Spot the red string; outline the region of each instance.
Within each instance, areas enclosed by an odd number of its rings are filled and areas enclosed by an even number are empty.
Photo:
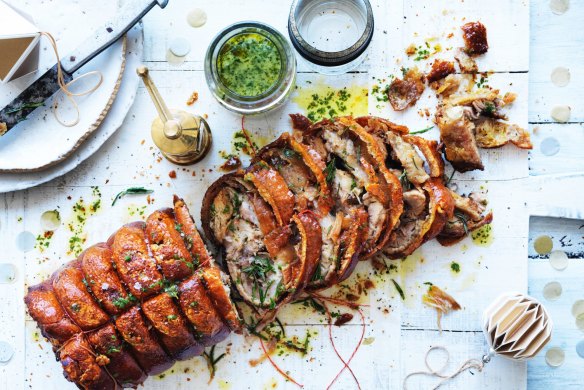
[[[265,355],[275,369],[285,378],[296,385],[301,388],[303,388],[303,385],[297,382],[282,370],[271,358],[269,354],[266,349],[262,339],[258,337],[260,344]]]
[[[365,317],[359,306],[370,306],[366,304],[359,304],[335,298],[326,297],[316,293],[310,294],[313,298],[321,300],[328,318],[329,334],[329,339],[336,355],[343,364],[344,365],[327,387],[327,390],[330,389],[340,376],[345,369],[348,369],[359,389],[361,389],[360,384],[355,374],[349,365],[353,359],[361,345],[364,338],[366,325],[365,322]],[[329,309],[325,302],[327,301],[339,305],[348,307],[357,311],[361,318],[362,330],[360,338],[349,359],[345,361],[338,350],[334,341],[332,333],[332,317]]]

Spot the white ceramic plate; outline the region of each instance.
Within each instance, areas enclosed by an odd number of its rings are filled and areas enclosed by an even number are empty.
[[[140,23],[130,31],[127,36],[126,62],[121,85],[116,97],[107,115],[97,130],[93,131],[82,144],[81,143],[71,156],[59,163],[39,172],[0,173],[0,193],[24,189],[38,185],[60,176],[72,170],[98,150],[103,144],[121,125],[134,100],[139,80],[135,72],[136,67],[141,63],[143,48],[143,30]],[[53,115],[49,111],[48,115]]]

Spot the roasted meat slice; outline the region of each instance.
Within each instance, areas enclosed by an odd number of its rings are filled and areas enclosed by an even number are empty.
[[[255,190],[236,175],[226,175],[211,186],[206,195],[204,203],[214,205],[215,213],[203,213],[203,226],[225,250],[224,262],[232,281],[242,299],[262,312],[257,319],[267,318],[291,295],[291,291],[299,293],[311,277],[320,254],[321,231],[317,220],[309,212],[294,216],[290,224],[280,226],[265,236],[262,230],[252,202]],[[228,218],[216,212],[227,205],[231,205]],[[235,203],[230,199],[239,199]]]
[[[463,32],[463,36],[465,43],[465,51],[470,55],[478,55],[486,53],[488,51],[487,32],[486,27],[480,22],[468,22],[461,27]]]
[[[500,147],[510,142],[520,148],[525,149],[533,149],[529,133],[524,129],[516,125],[502,122],[489,118],[485,118],[477,123],[476,126],[475,135],[478,146],[482,148],[495,148]]]
[[[294,114],[289,114],[290,117],[292,121],[293,128],[300,131],[304,131],[308,129],[312,124],[311,120],[309,119],[305,116],[301,114],[296,113]]]
[[[185,244],[191,255],[195,267],[200,266],[208,266],[212,265],[212,259],[207,250],[205,244],[200,235],[197,229],[194,221],[184,200],[175,195],[173,200],[174,206],[174,211],[177,223],[181,226],[181,232],[180,232]]]
[[[478,221],[467,220],[464,214],[455,212],[454,217],[447,221],[443,229],[437,237],[437,241],[444,246],[450,246],[457,243],[463,239],[473,231],[491,223],[493,219],[493,214],[490,212]]]
[[[59,347],[76,334],[82,331],[75,323],[73,323],[61,306],[52,288],[52,280],[50,279],[29,288],[24,300],[30,315],[37,323],[43,336],[49,339],[55,350]]]
[[[290,228],[291,234],[288,245],[283,245],[281,249],[275,256],[275,263],[282,266],[282,286],[281,291],[276,290],[276,300],[267,308],[259,308],[255,329],[260,330],[274,319],[279,309],[301,293],[310,281],[319,263],[322,240],[320,226],[314,215],[310,212],[304,212],[293,216],[293,223]]]
[[[277,221],[280,226],[288,224],[293,214],[295,202],[294,195],[288,187],[284,179],[277,170],[271,167],[264,161],[258,161],[249,167],[244,179],[250,181],[257,189],[262,198],[271,206]]]
[[[99,329],[87,333],[86,337],[96,354],[101,357],[102,361],[107,361],[105,367],[111,375],[122,387],[131,388],[135,388],[143,383],[147,377],[134,358],[126,348],[112,323],[108,323]]]
[[[419,156],[412,143],[406,142],[404,138],[392,132],[387,132],[385,135],[385,139],[389,147],[391,156],[400,163],[404,170],[408,180],[415,185],[420,185],[429,179],[429,176],[424,169],[424,160]]]
[[[433,62],[430,73],[426,77],[429,84],[431,84],[446,77],[451,74],[456,72],[453,62],[437,59]]]
[[[106,244],[102,243],[89,247],[80,258],[81,269],[84,275],[85,284],[91,291],[106,312],[111,315],[117,315],[136,303],[137,299],[126,291],[116,273],[112,263],[112,251]]]
[[[113,390],[118,387],[115,380],[111,377],[103,367],[109,362],[108,358],[102,355],[96,355],[83,335],[78,333],[65,343],[59,350],[59,359],[63,368],[65,378],[74,383],[81,389],[86,389]]]
[[[459,90],[464,89],[468,90],[470,88],[474,85],[474,74],[469,75],[469,74],[458,75],[456,74],[450,74],[444,78],[436,81],[430,84],[430,85],[436,92],[439,97],[446,98],[458,92]],[[467,82],[466,88],[462,85],[463,81]]]
[[[316,210],[322,214],[327,214],[331,210],[333,203],[330,195],[330,191],[323,171],[325,167],[320,164],[311,156],[307,147],[293,139],[288,133],[284,133],[275,141],[267,145],[257,153],[252,163],[263,161],[278,171],[286,183],[289,190],[295,195],[295,209],[300,212],[307,209]]]
[[[195,339],[203,346],[210,346],[218,343],[225,339],[229,333],[229,329],[215,308],[198,274],[194,275],[179,284],[178,289],[179,296],[178,300],[182,311],[194,330]]]
[[[347,220],[347,228],[341,233],[338,259],[335,263],[336,276],[335,283],[339,283],[348,278],[354,270],[359,259],[361,246],[363,245],[368,235],[368,224],[369,214],[362,208],[354,208],[350,210]]]
[[[99,306],[94,300],[84,284],[84,276],[81,270],[79,261],[75,261],[65,266],[54,274],[53,279],[53,289],[59,301],[69,316],[79,327],[85,331],[94,329],[104,324],[108,321],[109,317]]]
[[[404,258],[412,253],[425,242],[435,237],[443,228],[446,223],[453,215],[454,203],[449,190],[441,182],[440,178],[431,178],[423,184],[422,188],[412,189],[404,193],[405,210],[398,227],[393,231],[390,240],[382,252],[388,257],[392,259]]]
[[[195,268],[191,255],[185,245],[181,235],[182,231],[182,225],[175,220],[174,211],[170,209],[157,210],[149,216],[146,221],[146,233],[148,240],[148,244],[152,254],[162,273],[167,280],[176,281],[184,279],[192,274]]]
[[[138,299],[142,299],[159,292],[162,288],[163,277],[157,268],[156,261],[149,254],[149,250],[147,246],[145,230],[146,224],[142,222],[137,222],[125,225],[121,228],[108,240],[108,244],[112,249],[112,258],[120,277],[132,294]]]
[[[463,107],[459,106],[441,106],[436,113],[436,122],[440,130],[441,139],[444,145],[446,158],[453,166],[457,171],[464,172],[477,169],[482,170],[484,169],[480,156],[474,134],[474,124],[465,116]]]
[[[442,178],[444,175],[444,162],[440,153],[439,145],[437,141],[427,139],[413,135],[403,135],[403,140],[417,147],[424,157],[428,168],[430,177],[435,178]]]
[[[386,119],[378,117],[372,116],[363,116],[355,119],[356,122],[358,123],[369,132],[378,136],[381,137],[387,132],[393,132],[400,135],[404,135],[409,133],[408,127],[401,125],[396,124]]]
[[[403,79],[395,78],[389,86],[388,97],[390,103],[393,109],[397,111],[401,111],[415,104],[421,96],[425,88],[426,79],[423,73],[419,72],[418,67],[414,67],[405,72]]]
[[[131,346],[134,355],[143,370],[149,375],[155,375],[164,371],[172,366],[173,360],[167,354],[161,346],[152,331],[151,326],[146,323],[141,313],[141,309],[137,307],[132,307],[126,312],[119,316],[115,321],[115,326],[127,344]]]
[[[493,218],[492,211],[483,216],[486,206],[486,201],[478,194],[472,193],[468,196],[461,196],[450,190],[451,197],[453,198],[454,208],[454,213],[448,220],[437,237],[438,242],[442,245],[449,246],[458,242],[475,230],[483,226],[491,223]]]
[[[185,360],[200,355],[203,351],[203,345],[197,342],[189,329],[185,320],[169,294],[178,292],[178,286],[172,286],[175,288],[166,290],[174,292],[164,293],[155,296],[142,303],[142,311],[146,317],[157,331],[161,342],[172,357],[178,360]]]
[[[200,280],[204,285],[215,308],[232,331],[236,333],[242,333],[242,321],[236,306],[230,296],[231,294],[231,290],[228,276],[221,271],[217,266],[202,268],[198,273]]]
[[[424,228],[425,233],[423,242],[426,242],[436,237],[443,229],[445,225],[453,216],[455,206],[455,202],[453,198],[452,193],[443,183],[441,178],[432,178],[426,182],[423,187],[429,198],[429,209],[431,210],[429,218],[427,220],[427,224]]]
[[[366,242],[361,253],[362,259],[368,258],[383,246],[393,228],[398,221],[403,209],[401,194],[401,186],[398,179],[393,176],[385,166],[386,151],[381,140],[374,134],[368,132],[357,122],[348,117],[342,117],[333,122],[325,120],[313,125],[303,137],[303,143],[310,146],[318,144],[316,140],[322,140],[327,155],[326,177],[332,188],[332,193],[337,209],[348,215],[350,209],[362,205],[366,207],[369,218]]]

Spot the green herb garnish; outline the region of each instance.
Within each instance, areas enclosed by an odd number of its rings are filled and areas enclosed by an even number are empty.
[[[258,279],[265,280],[267,273],[275,271],[275,269],[272,263],[268,257],[264,256],[254,256],[254,257],[249,266],[242,269],[242,271],[247,274],[254,279]]]
[[[421,134],[425,133],[434,128],[434,125],[431,126],[421,130],[414,131],[409,133],[410,135]]]
[[[326,182],[330,184],[331,183],[333,182],[335,176],[336,168],[336,158],[333,156],[326,166],[324,173],[326,178]]]
[[[312,297],[308,297],[303,299],[299,300],[293,302],[293,304],[301,304],[305,307],[309,307],[322,314],[326,314],[326,311],[323,305],[322,305]]]
[[[130,294],[125,298],[121,297],[115,298],[112,302],[117,308],[122,309],[126,308],[127,306],[136,302],[137,302],[137,299],[131,294]]]
[[[126,195],[148,194],[149,194],[155,191],[148,189],[147,189],[143,187],[131,187],[118,193],[115,197],[112,203],[113,207],[117,201],[117,200]]]
[[[456,273],[459,273],[460,271],[460,265],[457,263],[453,261],[451,264],[451,270]]]
[[[207,365],[210,373],[210,377],[209,382],[212,381],[215,375],[216,371],[216,366],[219,361],[227,355],[224,353],[215,358],[215,345],[214,345],[210,348],[209,352],[205,351],[203,352],[203,356],[207,362]]]
[[[121,348],[113,346],[110,346],[108,349],[106,354],[109,355],[116,353],[120,353],[121,352]]]
[[[402,289],[398,283],[393,279],[391,279],[402,300],[405,300],[405,295]]]
[[[170,284],[164,288],[164,292],[168,294],[170,297],[178,299],[178,292],[179,294],[178,286],[175,284]]]
[[[34,109],[45,105],[44,102],[39,102],[41,103],[28,103],[24,104],[19,107],[6,111],[5,114],[11,114],[19,112],[26,109]]]
[[[485,108],[483,109],[483,113],[490,116],[493,115],[496,110],[496,107],[494,103],[488,101],[486,102],[485,103]]]
[[[462,224],[465,232],[465,236],[469,234],[468,223],[468,217],[464,214],[462,212],[456,211],[455,210],[454,215]]]

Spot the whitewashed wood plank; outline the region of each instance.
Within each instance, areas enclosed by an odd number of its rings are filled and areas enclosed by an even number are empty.
[[[553,244],[553,250],[562,250],[566,252],[569,258],[584,258],[584,221],[575,219],[564,219],[544,217],[530,217],[529,250],[529,257],[532,259],[547,259],[548,255],[541,255],[536,252],[534,248],[534,241],[539,237],[543,235],[549,236],[552,240]]]
[[[464,46],[460,27],[467,22],[480,21],[486,26],[488,35],[489,49],[485,55],[477,57],[478,68],[484,71],[527,72],[529,63],[529,48],[527,44],[529,37],[529,31],[526,27],[529,23],[529,0],[493,1],[487,7],[483,0],[467,0],[459,2],[454,2],[446,0],[419,0],[411,2],[405,2],[404,9],[402,40],[403,47],[400,52],[391,54],[397,59],[406,57],[404,49],[412,43],[416,46],[424,46],[426,40],[431,39],[430,46],[440,42],[443,51],[430,58],[442,58],[453,59],[453,54],[456,48]]]
[[[530,175],[559,174],[584,171],[584,148],[580,145],[584,145],[584,126],[581,124],[538,124],[531,126],[532,140],[535,148],[529,152],[529,171]],[[559,143],[559,149],[557,154],[549,155],[549,152],[544,153],[541,146],[555,139]]]
[[[2,236],[3,252],[0,258],[0,263],[13,265],[16,270],[16,279],[11,283],[6,284],[0,283],[0,329],[4,329],[0,334],[0,340],[9,344],[14,354],[9,362],[0,365],[0,388],[7,389],[20,387],[24,385],[25,375],[25,353],[26,347],[24,327],[24,306],[23,302],[24,292],[24,282],[26,271],[23,260],[24,255],[16,246],[17,237],[20,233],[29,229],[28,223],[24,222],[26,199],[16,194],[0,194],[0,238]]]
[[[482,332],[444,332],[440,335],[437,331],[426,330],[421,332],[404,329],[402,333],[402,355],[404,355],[401,377],[405,377],[408,373],[416,371],[426,371],[424,363],[424,355],[431,346],[446,346],[450,352],[450,362],[444,373],[449,374],[454,372],[468,359],[480,359],[489,350]],[[475,370],[465,372],[440,388],[446,389],[486,389],[509,390],[525,388],[525,362],[515,362],[499,357],[494,357],[484,368],[480,373]],[[422,376],[412,377],[408,382],[409,389],[429,389],[438,384],[440,380]],[[444,354],[440,352],[431,355],[434,368],[438,368],[443,364]]]
[[[582,281],[584,277],[584,260],[581,253],[578,258],[570,258],[568,267],[563,271],[558,271],[552,268],[547,260],[539,260],[531,259],[529,263],[529,276],[530,280],[529,293],[544,304],[551,318],[555,322],[551,340],[541,353],[528,363],[528,386],[535,389],[558,388],[578,389],[584,387],[584,378],[580,375],[583,359],[576,353],[576,344],[584,338],[583,332],[577,328],[575,323],[576,319],[571,315],[571,309],[574,302],[579,299],[584,299],[584,292],[582,288]],[[560,347],[565,353],[565,361],[560,367],[554,368],[548,366],[545,360],[545,354],[551,347]],[[562,293],[558,300],[552,301],[546,300],[542,293],[544,285],[553,281],[561,282]],[[580,232],[566,229],[566,233],[578,234]],[[556,226],[561,226],[561,221],[556,220]]]
[[[581,47],[584,40],[584,31],[578,27],[584,16],[584,9],[579,1],[571,1],[569,10],[564,15],[556,15],[552,13],[548,0],[532,0],[531,13],[531,30],[530,53],[531,57],[530,80],[529,118],[530,122],[554,122],[549,113],[555,105],[569,105],[572,109],[570,122],[584,122],[584,109],[580,103],[584,98],[584,76],[581,71],[581,65],[584,60],[584,52]],[[551,73],[558,65],[570,69],[571,81],[569,85],[562,88],[554,86],[550,78]]]

